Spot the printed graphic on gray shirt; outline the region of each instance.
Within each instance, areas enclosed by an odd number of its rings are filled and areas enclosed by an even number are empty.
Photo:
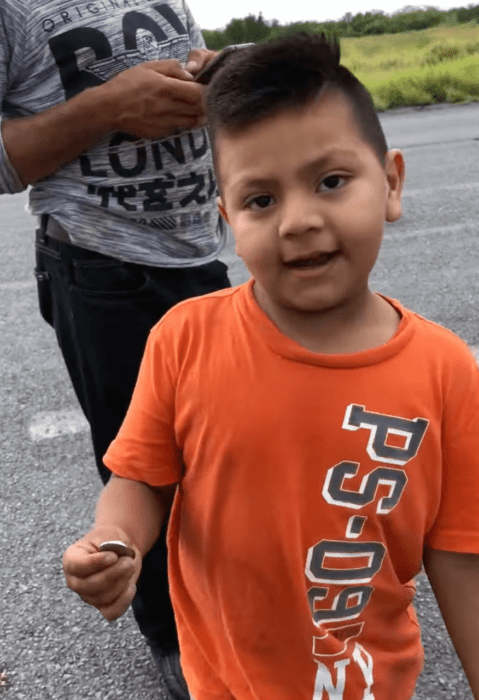
[[[224,230],[219,224],[215,201],[216,191],[207,129],[198,129],[155,140],[140,139],[128,134],[114,133],[51,176],[36,184],[30,192],[30,210],[35,214],[50,213],[68,230],[73,243],[122,259],[161,266],[193,266],[214,260],[224,244]],[[0,86],[3,118],[41,112],[92,87],[100,85],[133,66],[148,60],[176,59],[185,63],[192,47],[204,47],[203,38],[186,5],[180,0],[172,0],[168,3],[149,0],[98,0],[91,2],[28,0],[0,0],[3,23],[0,27]],[[19,187],[3,147],[0,151],[0,192],[18,191]]]

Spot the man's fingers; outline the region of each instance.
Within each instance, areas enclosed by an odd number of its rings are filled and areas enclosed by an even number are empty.
[[[172,100],[183,103],[195,105],[196,108],[201,107],[205,88],[198,83],[179,80],[174,77],[164,76],[165,86],[165,92],[167,91]]]
[[[185,81],[193,81],[194,79],[190,72],[180,64],[180,62],[176,60],[164,60],[158,61],[152,61],[142,64],[150,69],[169,77],[173,77]]]
[[[206,123],[204,116],[192,115],[190,116],[187,115],[183,116],[179,116],[167,121],[160,121],[153,125],[148,125],[138,128],[134,125],[131,127],[125,125],[125,130],[133,136],[138,138],[159,139],[163,139],[173,134],[179,130],[184,128],[189,129],[199,128]]]
[[[167,137],[179,128],[195,128],[198,120],[204,116],[204,86],[193,81],[191,75],[183,70],[177,61],[152,61],[135,66],[119,74],[105,84],[104,91],[108,92],[112,115],[111,130],[124,132],[140,138],[155,138]]]
[[[198,61],[194,60],[190,60],[185,66],[185,70],[193,75],[194,75],[200,71],[201,65]]]
[[[218,55],[218,52],[205,49],[192,49],[189,54],[188,61],[185,66],[185,70],[194,76],[199,72]]]

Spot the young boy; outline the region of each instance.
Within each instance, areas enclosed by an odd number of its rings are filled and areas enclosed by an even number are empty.
[[[415,578],[424,564],[476,700],[479,696],[479,404],[477,365],[463,342],[449,332],[369,289],[368,280],[381,244],[384,222],[399,219],[405,166],[400,151],[388,149],[371,100],[364,87],[339,62],[339,46],[323,37],[299,35],[238,52],[215,76],[208,92],[208,114],[220,195],[217,206],[234,231],[237,251],[253,276],[245,285],[187,301],[171,310],[152,331],[128,416],[104,460],[116,475],[100,495],[94,528],[64,554],[67,584],[111,620],[123,613],[132,598],[144,555],[153,542],[173,501],[169,530],[170,583],[179,632],[185,678],[195,700],[405,700],[412,697],[423,659],[419,628],[412,605]],[[137,552],[134,559],[97,551],[105,539],[121,539]]]

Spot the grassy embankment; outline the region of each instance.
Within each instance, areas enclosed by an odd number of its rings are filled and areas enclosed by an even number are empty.
[[[342,62],[355,73],[373,95],[376,107],[380,111],[403,106],[479,101],[479,24],[473,23],[443,26],[413,32],[341,39]]]

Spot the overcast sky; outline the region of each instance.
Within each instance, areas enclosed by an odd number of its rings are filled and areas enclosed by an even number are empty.
[[[222,29],[234,18],[242,18],[251,13],[257,16],[261,10],[265,20],[277,19],[281,24],[305,20],[321,21],[339,19],[347,12],[354,14],[366,12],[373,9],[382,10],[386,13],[391,13],[408,4],[414,5],[416,3],[399,0],[336,0],[332,2],[321,2],[310,0],[293,0],[289,2],[278,2],[278,0],[225,0],[221,2],[209,2],[209,0],[187,0],[190,7],[197,21],[203,29]],[[446,0],[429,3],[441,9],[448,9],[455,7],[467,6],[469,0],[453,2]]]

